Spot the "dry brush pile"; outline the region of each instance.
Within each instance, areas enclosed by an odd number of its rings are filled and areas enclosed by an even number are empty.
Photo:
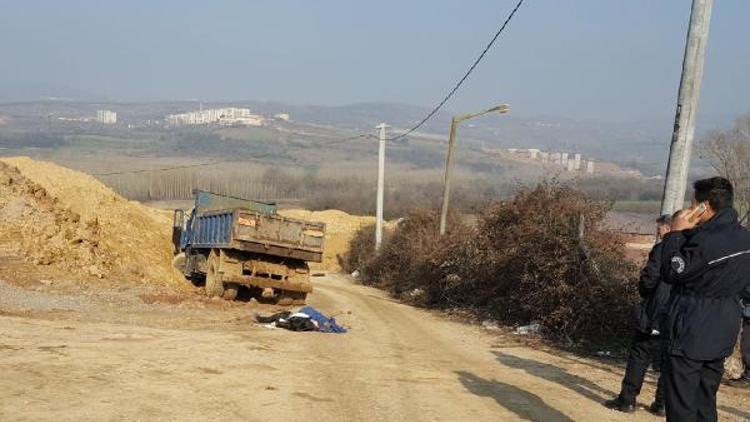
[[[539,321],[548,337],[567,342],[599,344],[629,338],[631,309],[637,298],[637,269],[625,259],[624,242],[614,233],[601,229],[601,224],[611,204],[593,200],[573,188],[553,182],[544,182],[533,188],[521,188],[513,199],[488,206],[479,214],[476,222],[469,223],[457,216],[450,217],[448,233],[443,238],[437,235],[438,213],[427,211],[412,212],[387,238],[379,255],[372,254],[372,228],[364,228],[354,239],[346,263],[349,270],[359,269],[363,282],[386,289],[396,296],[428,307],[469,309],[479,317],[496,319],[510,325],[521,325]],[[582,215],[584,223],[583,243],[579,232]]]

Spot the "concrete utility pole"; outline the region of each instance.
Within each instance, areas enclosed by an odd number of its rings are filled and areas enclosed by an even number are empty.
[[[384,195],[384,183],[385,161],[386,124],[382,123],[376,127],[380,130],[379,135],[379,153],[378,170],[377,193],[376,225],[375,242],[375,250],[379,251],[382,243],[383,233],[383,217]]]
[[[446,231],[447,217],[449,202],[450,190],[450,186],[452,175],[455,145],[456,132],[458,121],[455,115],[452,119],[450,129],[448,150],[446,160],[446,165],[444,179],[444,188],[439,230],[440,235],[444,235]]]
[[[703,74],[705,50],[707,43],[713,0],[693,0],[689,27],[686,44],[673,133],[670,148],[670,153],[664,189],[661,213],[670,215],[676,211],[683,208],[687,185],[688,173],[692,151],[696,117],[699,97]]]
[[[439,230],[440,235],[444,235],[446,231],[447,217],[450,193],[450,185],[452,176],[456,137],[456,133],[457,127],[460,122],[490,113],[497,112],[502,114],[507,112],[511,109],[507,104],[503,104],[491,108],[487,110],[476,113],[460,115],[452,117],[450,130],[448,151],[446,159],[446,166],[444,180],[444,188]]]

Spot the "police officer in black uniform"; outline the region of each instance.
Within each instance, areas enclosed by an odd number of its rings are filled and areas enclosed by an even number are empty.
[[[742,360],[745,368],[743,374],[738,378],[729,381],[729,384],[736,387],[750,388],[750,286],[749,286],[742,298],[743,308],[743,316],[744,320],[741,337],[741,350]]]
[[[635,412],[636,398],[640,393],[648,367],[652,364],[656,367],[661,367],[664,349],[664,345],[661,325],[666,307],[670,294],[671,285],[661,282],[662,246],[661,240],[670,230],[672,216],[664,215],[657,219],[657,238],[659,242],[655,244],[649,254],[647,262],[640,275],[639,284],[639,292],[642,299],[636,308],[635,323],[635,332],[631,344],[625,374],[623,379],[620,393],[616,398],[607,401],[603,404],[612,409],[628,413]],[[663,381],[660,376],[655,397],[649,409],[653,413],[663,416],[665,411]]]
[[[668,339],[665,388],[667,420],[672,422],[717,421],[716,396],[724,370],[723,361],[732,353],[739,332],[742,316],[740,296],[750,283],[750,233],[739,224],[737,212],[733,208],[733,187],[727,179],[717,177],[695,181],[693,203],[690,209],[678,215],[672,223],[672,230],[663,240],[662,280],[673,285],[664,328]]]

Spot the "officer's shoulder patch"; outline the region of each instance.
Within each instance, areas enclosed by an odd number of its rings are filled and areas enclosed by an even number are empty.
[[[674,256],[671,260],[672,269],[676,272],[676,273],[681,274],[685,271],[686,266],[686,262],[685,261],[682,257],[678,256]]]

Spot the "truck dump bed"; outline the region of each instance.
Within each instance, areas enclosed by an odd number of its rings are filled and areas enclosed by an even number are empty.
[[[281,257],[298,259],[311,262],[322,262],[324,242],[325,223],[311,222],[284,217],[277,214],[269,214],[248,209],[228,209],[200,212],[196,213],[191,242],[193,248],[227,248]]]
[[[214,210],[223,210],[241,208],[260,212],[266,214],[276,214],[277,208],[275,203],[269,203],[235,197],[227,195],[222,195],[199,190],[194,190],[195,200],[195,211],[202,212]]]

